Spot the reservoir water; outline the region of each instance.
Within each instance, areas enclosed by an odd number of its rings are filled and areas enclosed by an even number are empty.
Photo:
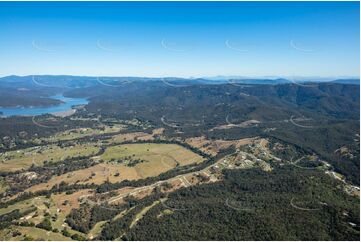
[[[56,95],[49,97],[54,99],[61,100],[63,103],[56,105],[40,107],[0,107],[0,116],[6,116],[4,117],[13,116],[28,116],[41,115],[43,114],[63,112],[71,110],[73,106],[79,105],[83,105],[88,104],[88,100],[85,98],[71,98],[65,97],[62,95]]]

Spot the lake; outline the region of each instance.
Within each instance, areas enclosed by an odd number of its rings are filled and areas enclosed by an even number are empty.
[[[73,106],[80,105],[84,105],[88,104],[88,100],[85,98],[71,98],[65,97],[62,95],[57,95],[49,97],[51,98],[63,101],[63,103],[62,104],[44,107],[5,107],[7,108],[0,107],[0,114],[2,111],[2,116],[8,117],[9,116],[30,116],[46,114],[51,114],[69,111],[71,111]]]

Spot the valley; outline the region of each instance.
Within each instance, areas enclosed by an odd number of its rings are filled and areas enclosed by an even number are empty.
[[[360,1],[184,1],[0,1],[0,241],[360,241]]]
[[[201,229],[202,238],[228,240],[242,237],[252,239],[248,226],[259,226],[254,233],[264,238],[261,231],[266,225],[255,221],[268,221],[271,239],[311,239],[314,234],[284,234],[285,225],[293,229],[299,227],[302,219],[312,218],[301,225],[308,231],[317,225],[324,235],[321,239],[357,238],[358,234],[359,219],[357,215],[359,196],[358,180],[348,171],[349,167],[339,166],[340,162],[352,162],[359,157],[357,146],[359,139],[354,128],[352,115],[347,119],[302,108],[294,110],[288,102],[277,96],[259,96],[250,84],[246,87],[230,85],[210,86],[206,85],[171,88],[153,83],[152,92],[143,89],[136,83],[126,84],[135,90],[132,97],[122,92],[120,88],[106,87],[107,92],[98,90],[103,99],[89,98],[89,104],[77,108],[73,114],[63,117],[47,114],[30,117],[9,117],[0,119],[0,131],[2,135],[0,158],[0,226],[0,235],[3,240],[146,240],[150,235],[152,239],[162,239],[157,233],[175,240],[186,238],[198,239],[193,229]],[[322,221],[335,216],[340,219],[331,225],[340,229],[340,235],[329,234]],[[227,214],[232,222],[227,223],[233,232],[221,232],[221,214]],[[65,92],[71,96],[87,96],[93,89],[83,90],[70,88]],[[237,213],[250,219],[241,223],[243,227],[238,227]],[[330,138],[337,136],[338,140],[326,141],[321,134],[326,131]],[[219,231],[216,237],[212,236],[208,225]],[[188,226],[193,226],[188,238],[183,230]],[[193,101],[194,96],[208,97],[202,101]],[[185,220],[184,225],[176,223],[177,216]],[[11,120],[13,124],[10,134],[6,128]],[[287,221],[270,219],[275,216],[283,217]],[[298,219],[289,222],[288,217],[297,215]],[[206,219],[207,214],[215,219],[212,223]],[[155,93],[162,98],[149,100]],[[293,89],[292,85],[285,84],[282,88]],[[117,89],[121,93],[114,95],[113,89]],[[196,211],[194,220],[188,217]],[[331,154],[325,155],[330,149],[335,149]],[[237,95],[241,89],[246,95]],[[158,111],[166,115],[157,115]],[[226,93],[219,93],[224,88]]]

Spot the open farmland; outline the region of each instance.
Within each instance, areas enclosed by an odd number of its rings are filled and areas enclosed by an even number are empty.
[[[28,168],[33,165],[40,166],[44,164],[44,162],[53,162],[65,160],[65,159],[83,156],[87,156],[95,154],[99,151],[98,147],[92,144],[77,145],[73,145],[66,147],[61,147],[57,145],[51,144],[50,145],[40,146],[24,149],[14,151],[10,151],[0,154],[1,164],[0,171],[14,171]]]
[[[110,147],[102,154],[101,158],[107,161],[113,161],[117,159],[123,159],[129,157],[136,159],[142,159],[149,162],[160,161],[158,160],[168,163],[173,163],[181,165],[186,165],[194,163],[200,163],[203,159],[202,157],[188,150],[181,146],[173,144],[163,144],[147,143],[145,144],[130,144]]]
[[[117,143],[129,141],[140,141],[138,140],[147,141],[154,140],[154,138],[157,134],[157,136],[161,136],[164,131],[164,128],[157,128],[159,129],[154,129],[151,134],[143,132],[136,132],[119,134],[113,135],[110,140],[111,143]]]
[[[153,136],[152,134],[148,134],[143,132],[134,132],[136,133],[132,133],[118,134],[111,137],[110,142],[114,143],[118,143],[122,142],[140,140],[153,140]]]
[[[102,125],[97,128],[86,128],[72,129],[62,132],[61,132],[42,140],[49,141],[55,140],[59,141],[70,140],[89,136],[110,133],[114,133],[119,131],[125,128],[125,125],[115,124],[111,126],[106,125]]]
[[[37,225],[48,219],[50,223],[51,230],[40,228],[36,228],[32,226],[28,227],[24,225],[22,226],[14,226],[10,227],[11,231],[17,230],[21,233],[16,236],[5,230],[0,235],[5,239],[11,238],[13,240],[24,240],[27,235],[27,239],[32,238],[36,240],[72,240],[71,238],[64,236],[58,232],[65,229],[71,234],[78,234],[84,236],[84,234],[73,230],[65,223],[66,217],[72,209],[77,209],[80,205],[78,201],[79,197],[90,194],[88,190],[83,190],[70,194],[60,193],[62,194],[55,194],[49,197],[40,196],[33,199],[30,199],[18,202],[6,208],[0,209],[0,216],[8,213],[17,209],[21,212],[23,212],[34,208],[34,211],[18,219],[20,225],[25,223]]]
[[[173,144],[140,143],[142,144],[130,144],[108,147],[104,153],[98,159],[103,160],[104,162],[88,168],[64,174],[59,176],[55,176],[45,183],[41,183],[31,187],[27,190],[32,192],[51,189],[55,185],[64,182],[68,184],[73,184],[77,183],[82,184],[101,184],[107,181],[113,182],[117,182],[125,180],[134,180],[143,179],[149,177],[157,176],[162,173],[170,170],[178,166],[200,163],[204,160],[201,156],[181,146]],[[130,163],[136,159],[143,161],[130,166]]]
[[[7,229],[2,231],[0,231],[0,239],[7,241],[16,241],[33,240],[37,240],[37,241],[41,240],[46,241],[46,240],[63,241],[68,241],[72,240],[71,238],[63,236],[63,235],[59,233],[55,233],[51,231],[48,231],[41,229],[33,227],[12,226]],[[14,235],[14,231],[18,231],[18,236],[12,236]]]
[[[6,207],[4,208],[0,208],[0,215],[3,215],[12,211],[16,209],[23,210],[25,210],[29,208],[33,205],[33,203],[31,199],[26,199],[28,200],[21,201],[14,204]]]

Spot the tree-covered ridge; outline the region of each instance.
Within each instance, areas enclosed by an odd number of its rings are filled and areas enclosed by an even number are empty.
[[[209,184],[176,191],[169,196],[166,206],[159,205],[150,210],[136,226],[127,232],[123,239],[130,240],[359,240],[359,199],[347,195],[338,189],[339,183],[317,171],[304,171],[296,170],[290,167],[280,167],[271,172],[265,172],[258,169],[244,170],[226,170],[224,181],[214,184]],[[168,213],[164,213],[170,207],[175,209]],[[105,234],[111,228],[105,226]]]

